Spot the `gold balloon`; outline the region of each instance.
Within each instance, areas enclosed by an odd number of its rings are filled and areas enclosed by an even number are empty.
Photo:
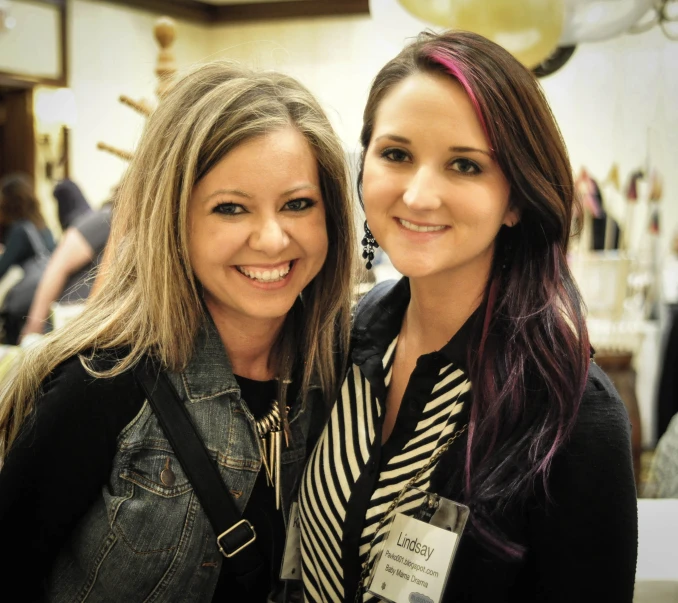
[[[551,55],[558,45],[563,30],[565,13],[564,0],[397,0],[401,5],[414,16],[433,25],[446,28],[471,31],[484,36],[504,47],[528,68],[534,68]]]

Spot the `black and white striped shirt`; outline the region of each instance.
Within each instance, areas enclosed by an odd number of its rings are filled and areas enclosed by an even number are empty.
[[[306,601],[338,602],[352,600],[359,580],[360,566],[368,554],[372,557],[388,523],[384,523],[375,539],[375,531],[394,499],[430,458],[464,424],[470,397],[470,383],[462,367],[440,351],[420,357],[407,386],[393,432],[385,444],[381,445],[381,438],[385,393],[389,385],[398,338],[397,332],[378,359],[382,363],[369,373],[380,373],[380,383],[366,377],[365,367],[352,364],[326,427],[308,462],[300,488],[301,546],[303,581]],[[423,473],[413,486],[424,491],[429,488],[434,465]],[[414,493],[401,500],[394,512],[406,513],[414,508]],[[363,601],[377,600],[365,594]]]

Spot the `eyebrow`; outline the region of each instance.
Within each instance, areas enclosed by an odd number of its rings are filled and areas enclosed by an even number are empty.
[[[463,152],[461,153],[475,152],[487,155],[488,157],[492,157],[492,155],[489,151],[473,147],[461,146],[454,146],[449,148],[450,151],[455,152]]]
[[[486,150],[473,147],[465,146],[453,146],[448,148],[449,150],[456,153],[460,152],[464,153],[473,152],[481,153],[487,155],[488,157],[492,157],[491,152]],[[397,135],[391,134],[385,134],[375,138],[375,142],[384,139],[388,139],[397,142],[405,144],[411,144],[411,140],[405,137]]]
[[[208,201],[214,197],[223,194],[232,195],[243,198],[248,199],[252,199],[251,195],[250,195],[239,189],[218,189],[209,194],[206,198],[204,202]]]
[[[224,194],[231,195],[245,199],[251,200],[253,196],[239,189],[219,189],[214,191],[206,197],[205,202],[206,202],[216,196]],[[321,189],[317,186],[310,183],[304,183],[286,190],[279,196],[286,197],[300,190],[311,189],[319,193]]]
[[[398,142],[406,144],[411,144],[410,140],[404,137],[392,134],[385,134],[380,136],[375,139],[375,142],[385,138],[388,139]]]
[[[291,188],[283,192],[281,196],[287,196],[298,191],[307,189],[311,189],[317,192],[320,192],[320,188],[314,184],[308,183],[304,183],[297,186]]]

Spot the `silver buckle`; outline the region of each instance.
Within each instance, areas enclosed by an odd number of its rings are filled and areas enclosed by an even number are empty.
[[[251,544],[256,541],[256,533],[253,526],[246,519],[242,519],[218,536],[217,541],[218,547],[222,554],[227,558],[231,558],[238,553]],[[227,553],[222,546],[220,540],[243,523],[248,525],[253,535],[251,539],[245,543],[232,553]]]

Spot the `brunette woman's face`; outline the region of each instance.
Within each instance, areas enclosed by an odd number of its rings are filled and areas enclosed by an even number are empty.
[[[230,152],[195,186],[189,205],[189,255],[192,268],[204,288],[206,304],[213,316],[247,325],[248,319],[278,321],[286,315],[301,292],[321,270],[327,256],[328,244],[324,205],[320,187],[317,162],[308,141],[293,126],[245,141]]]
[[[518,219],[517,213],[509,204],[510,185],[495,160],[473,106],[463,87],[450,77],[436,74],[417,73],[400,82],[388,92],[378,107],[371,140],[365,156],[363,179],[363,196],[367,220],[376,240],[386,252],[397,270],[409,278],[446,277],[463,272],[471,277],[486,278],[490,270],[496,236],[502,225],[513,225]]]

